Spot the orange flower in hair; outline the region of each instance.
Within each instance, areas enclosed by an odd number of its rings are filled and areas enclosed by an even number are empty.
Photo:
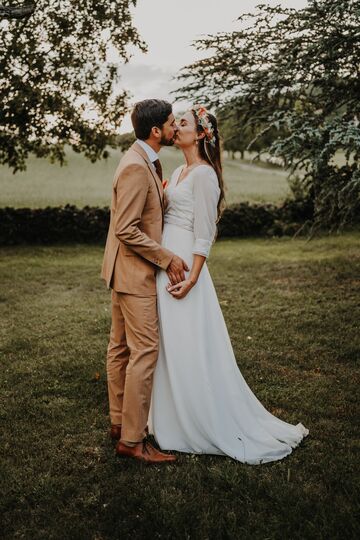
[[[203,129],[207,140],[206,142],[209,142],[214,148],[216,143],[216,139],[213,126],[209,118],[207,109],[203,106],[197,106],[192,109],[196,115],[199,123]]]

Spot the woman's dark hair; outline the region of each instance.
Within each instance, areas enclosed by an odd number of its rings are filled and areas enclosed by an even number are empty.
[[[131,114],[131,121],[137,138],[141,140],[145,140],[149,138],[152,128],[157,127],[161,129],[163,125],[167,120],[172,111],[172,105],[164,100],[148,99],[136,103]]]
[[[200,156],[212,166],[217,175],[220,192],[217,208],[217,224],[220,219],[225,207],[225,188],[222,171],[221,148],[220,144],[221,142],[216,117],[207,111],[207,116],[212,125],[213,132],[215,137],[215,145],[210,144],[210,143],[206,136],[198,140],[198,147]],[[205,132],[200,122],[195,109],[191,109],[195,120],[197,131],[199,134]]]

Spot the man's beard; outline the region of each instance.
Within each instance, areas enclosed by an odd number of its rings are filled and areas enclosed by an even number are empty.
[[[175,135],[171,138],[173,139],[166,139],[164,135],[161,136],[160,145],[165,146],[170,146],[174,145],[174,141]]]

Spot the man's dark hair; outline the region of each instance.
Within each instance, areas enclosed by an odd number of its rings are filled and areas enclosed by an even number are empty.
[[[136,103],[131,114],[131,121],[137,138],[141,140],[145,140],[149,138],[152,127],[157,127],[161,129],[163,125],[167,120],[172,111],[172,105],[166,101],[155,99],[148,99]]]

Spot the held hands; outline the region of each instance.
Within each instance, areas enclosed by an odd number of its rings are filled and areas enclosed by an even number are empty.
[[[191,279],[186,279],[174,285],[168,284],[166,288],[167,288],[167,290],[174,298],[179,299],[184,298],[195,284]]]
[[[168,276],[170,281],[171,285],[179,284],[179,282],[185,281],[185,275],[184,270],[189,272],[189,268],[185,261],[176,255],[174,255],[171,261],[166,270]]]
[[[185,278],[183,269],[181,269],[182,279],[178,279],[175,281],[172,280],[169,272],[170,264],[167,271],[170,280],[170,284],[169,282],[166,288],[167,290],[175,299],[181,299],[185,297],[191,289],[196,284],[201,271],[201,269],[207,257],[199,254],[194,254],[193,262],[190,274],[188,278]],[[186,263],[181,259],[179,257],[175,256],[184,266],[185,270],[188,270]]]

